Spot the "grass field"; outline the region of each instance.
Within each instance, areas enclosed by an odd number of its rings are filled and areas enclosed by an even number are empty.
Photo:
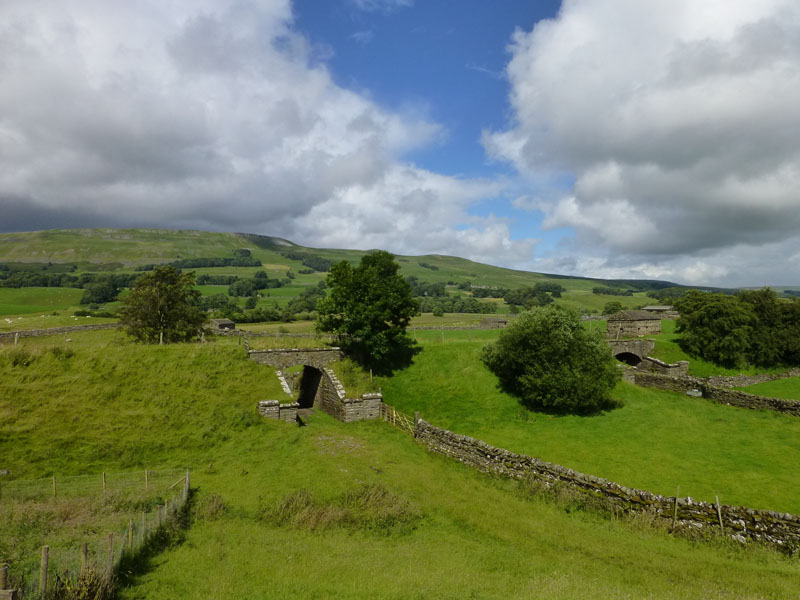
[[[433,424],[482,439],[494,445],[533,456],[634,487],[673,496],[680,485],[681,494],[712,501],[717,494],[725,503],[800,513],[800,492],[795,484],[800,453],[800,420],[778,414],[727,407],[681,395],[620,383],[614,394],[625,403],[624,407],[593,417],[557,416],[526,411],[511,397],[497,390],[497,380],[479,360],[481,348],[498,334],[491,331],[420,331],[415,333],[424,348],[411,368],[379,381],[386,402],[409,414],[418,411]]]
[[[800,400],[800,378],[796,377],[786,378],[745,387],[737,388],[747,392],[763,396],[779,398],[791,400]]]
[[[38,287],[22,288],[0,288],[0,315],[26,315],[36,313],[49,313],[77,306],[84,293],[83,289],[67,288],[42,288]]]
[[[0,372],[4,393],[0,398],[0,455],[12,479],[144,468],[191,468],[195,495],[191,526],[183,542],[149,560],[147,570],[129,575],[122,591],[123,598],[269,598],[273,597],[480,598],[795,598],[800,564],[770,551],[672,538],[642,522],[617,521],[582,509],[571,500],[556,501],[530,495],[522,484],[489,478],[445,458],[429,454],[410,437],[379,422],[342,424],[319,412],[303,427],[260,419],[255,412],[256,401],[279,394],[274,369],[248,361],[234,339],[162,347],[133,345],[114,332],[77,333],[71,346],[59,338],[36,338],[0,350]],[[445,332],[445,343],[438,343],[442,331],[416,332],[426,346],[414,367],[392,379],[395,384],[404,378],[415,405],[435,424],[449,419],[466,433],[472,423],[488,439],[492,422],[475,420],[476,401],[514,416],[515,407],[494,391],[481,398],[484,384],[469,357],[496,332]],[[721,412],[696,413],[701,403],[674,404],[674,414],[655,411],[664,422],[708,419],[714,425]],[[590,437],[591,427],[553,419],[550,440],[584,434],[596,451],[603,436]],[[781,426],[764,421],[747,422],[765,433],[760,438],[797,460],[790,443],[777,435]],[[434,377],[421,396],[414,378],[433,361],[453,370],[447,383]],[[612,424],[619,432],[605,441],[608,447],[622,447],[627,426],[647,419],[625,419]],[[512,421],[521,433],[538,441],[547,437],[529,428],[538,418]],[[713,447],[707,436],[692,441],[696,455]],[[401,399],[382,381],[389,401],[400,405]],[[453,367],[453,352],[467,358],[461,368]],[[771,493],[788,486],[776,478]],[[442,395],[444,383],[452,392],[448,403]]]

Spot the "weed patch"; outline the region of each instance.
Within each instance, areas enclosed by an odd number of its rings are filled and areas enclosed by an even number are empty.
[[[331,501],[318,500],[309,490],[301,489],[284,496],[272,507],[265,508],[261,514],[261,520],[278,525],[302,529],[317,530],[338,527],[387,535],[411,532],[422,515],[408,500],[390,491],[380,484],[362,484]]]

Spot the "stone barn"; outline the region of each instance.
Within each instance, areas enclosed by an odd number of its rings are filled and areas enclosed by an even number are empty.
[[[661,319],[670,319],[674,320],[679,317],[679,313],[670,305],[650,305],[642,308],[642,310],[651,313]]]
[[[216,331],[233,330],[235,329],[235,324],[232,320],[228,319],[220,318],[210,320],[211,325],[211,329]]]
[[[639,337],[649,335],[656,335],[661,333],[661,321],[660,317],[652,313],[641,310],[624,310],[610,316],[607,320],[607,337],[611,339],[617,339],[627,337]]]
[[[508,320],[504,317],[492,316],[494,317],[488,317],[483,319],[480,324],[480,329],[499,329],[504,328],[508,326]]]

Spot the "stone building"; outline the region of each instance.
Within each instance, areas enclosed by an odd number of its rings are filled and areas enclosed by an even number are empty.
[[[504,317],[494,316],[490,317],[487,317],[482,320],[480,324],[480,329],[499,329],[504,328],[508,326],[508,319]]]
[[[642,308],[642,310],[651,313],[661,319],[669,319],[674,320],[679,317],[679,313],[670,305],[650,305]]]
[[[607,336],[612,339],[616,339],[626,337],[639,337],[647,335],[656,335],[661,333],[661,322],[660,317],[652,313],[641,310],[624,310],[610,316],[607,320]]]
[[[235,329],[235,324],[232,320],[228,319],[220,318],[215,319],[211,319],[210,323],[212,330],[231,330]]]

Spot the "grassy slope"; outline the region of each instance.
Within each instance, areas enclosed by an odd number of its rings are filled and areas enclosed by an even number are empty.
[[[738,388],[746,392],[763,396],[794,400],[800,400],[800,378],[794,377],[792,378],[786,378],[745,387]]]
[[[22,347],[38,354],[29,366],[11,366],[10,357],[21,348],[0,349],[0,370],[10,392],[0,398],[0,455],[14,477],[118,470],[144,466],[192,466],[197,518],[184,543],[152,559],[149,572],[135,578],[123,593],[124,598],[376,597],[593,598],[793,598],[800,569],[797,562],[767,551],[701,544],[671,538],[636,523],[613,521],[525,495],[517,483],[487,478],[453,461],[427,453],[409,437],[381,423],[340,424],[320,412],[304,428],[255,418],[254,401],[275,392],[272,369],[249,362],[229,339],[214,344],[141,347],[115,341],[112,332],[75,335],[72,358],[60,359],[48,350],[57,340],[38,340]],[[413,520],[401,527],[336,526],[317,530],[279,526],[275,521],[259,519],[262,511],[298,489],[307,489],[323,503],[367,483],[378,483],[409,505]],[[222,502],[227,510],[211,511]]]
[[[410,369],[380,381],[386,402],[406,412],[420,411],[430,422],[514,450],[632,486],[672,496],[680,485],[681,494],[712,501],[717,494],[724,503],[800,513],[800,493],[796,486],[796,466],[800,460],[800,419],[775,414],[721,406],[677,394],[620,384],[615,393],[625,401],[625,407],[597,417],[557,417],[523,410],[513,398],[498,391],[496,378],[480,363],[480,349],[496,335],[496,331],[446,332],[415,332],[425,348]]]

